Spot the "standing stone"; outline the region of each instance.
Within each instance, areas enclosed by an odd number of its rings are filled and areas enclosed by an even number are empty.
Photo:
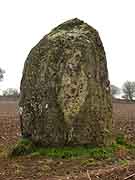
[[[25,63],[21,85],[21,96],[19,106],[23,109],[21,117],[21,128],[23,136],[31,139],[35,143],[45,146],[83,145],[84,144],[96,146],[102,146],[111,144],[112,108],[108,75],[107,64],[103,46],[97,31],[89,25],[78,19],[72,19],[60,25],[54,29],[48,34],[31,50]]]

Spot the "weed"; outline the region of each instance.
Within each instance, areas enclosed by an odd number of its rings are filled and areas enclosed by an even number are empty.
[[[119,134],[116,138],[116,143],[122,145],[126,145],[127,144],[125,138],[123,134]]]
[[[12,156],[25,155],[29,154],[35,151],[35,147],[31,141],[27,139],[23,138],[21,139],[20,139],[16,145],[12,148],[10,153],[8,154]]]
[[[121,165],[126,166],[129,164],[128,160],[125,159],[121,160],[121,159],[117,162]]]

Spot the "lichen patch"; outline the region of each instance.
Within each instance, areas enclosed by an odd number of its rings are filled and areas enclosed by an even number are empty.
[[[77,113],[79,112],[81,107],[85,101],[85,99],[88,93],[87,88],[88,84],[87,82],[88,80],[86,74],[84,73],[83,66],[80,61],[81,59],[81,53],[78,49],[73,55],[71,59],[67,60],[66,67],[64,70],[64,71],[61,84],[61,88],[58,96],[58,100],[61,107],[64,113],[64,118],[67,124],[72,124],[72,121]]]

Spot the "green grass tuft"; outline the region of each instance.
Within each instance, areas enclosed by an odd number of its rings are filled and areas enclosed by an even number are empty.
[[[121,134],[117,136],[116,139],[116,143],[122,145],[126,145],[127,143],[123,134]]]
[[[23,138],[21,139],[17,142],[17,143],[12,149],[10,153],[11,156],[26,155],[31,153],[35,151],[35,147],[31,141],[27,139]]]

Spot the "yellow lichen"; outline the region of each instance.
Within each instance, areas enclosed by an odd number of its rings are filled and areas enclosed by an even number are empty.
[[[78,55],[81,59],[81,52],[78,50],[77,49],[72,58],[67,61],[66,66],[62,79],[62,83],[60,91],[58,96],[58,100],[60,105],[63,110],[64,114],[64,118],[65,120],[68,124],[72,124],[72,120],[79,111],[84,102],[88,92],[87,91],[87,84],[88,86],[87,80],[88,82],[87,77],[83,70],[83,66],[82,66],[79,64],[80,62],[78,58],[76,60],[76,58]],[[76,66],[80,66],[77,68],[81,68],[79,69],[74,69],[78,67]]]

